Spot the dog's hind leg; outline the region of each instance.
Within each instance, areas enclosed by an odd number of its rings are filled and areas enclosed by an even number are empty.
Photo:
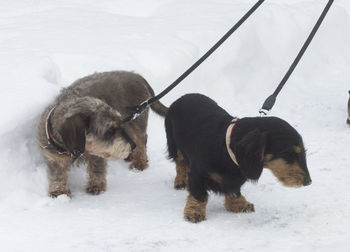
[[[236,194],[226,194],[225,199],[225,207],[227,211],[236,212],[234,213],[244,212],[248,213],[249,212],[254,212],[254,204],[250,203],[251,202],[246,201],[245,197],[241,195],[237,196]]]
[[[48,167],[49,187],[49,196],[54,197],[56,197],[60,195],[65,194],[70,197],[71,197],[71,192],[68,185],[68,177],[67,173],[69,170],[69,165],[52,161],[48,161],[47,163]]]
[[[185,161],[183,156],[181,152],[178,149],[177,153],[177,157],[175,158],[176,166],[176,176],[174,182],[174,188],[178,190],[181,189],[185,189],[187,185],[188,181],[188,176],[189,168]]]
[[[106,175],[107,171],[106,164],[106,160],[102,158],[94,156],[89,156],[88,159],[88,169],[89,179],[86,188],[86,192],[90,194],[97,195],[106,190],[107,181],[106,180]]]

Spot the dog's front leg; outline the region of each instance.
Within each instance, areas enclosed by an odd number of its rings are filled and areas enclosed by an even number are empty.
[[[244,212],[248,213],[249,212],[254,212],[254,204],[251,203],[246,200],[244,196],[235,194],[226,194],[225,199],[225,207],[227,211],[236,212],[234,213]]]
[[[106,175],[107,171],[106,164],[106,160],[102,158],[95,156],[89,156],[88,159],[88,170],[89,178],[88,183],[86,188],[86,192],[90,194],[97,195],[106,190],[107,181],[106,180]]]
[[[136,139],[134,140],[136,144],[136,148],[132,151],[130,158],[131,159],[131,163],[129,167],[131,169],[135,168],[136,169],[141,171],[147,168],[148,168],[148,162],[146,146],[147,140],[147,135],[136,134]]]
[[[195,198],[190,194],[189,194],[187,198],[186,205],[184,211],[184,215],[185,219],[191,222],[196,223],[197,223],[206,219],[206,215],[207,197],[204,201],[200,201]]]
[[[69,164],[56,162],[52,161],[48,161],[47,163],[48,167],[49,187],[49,196],[54,197],[56,197],[60,195],[65,194],[70,197],[71,197],[71,192],[68,185],[68,177],[67,173],[69,170]]]
[[[202,221],[206,219],[206,208],[208,199],[208,195],[206,189],[204,181],[197,175],[199,174],[194,174],[193,169],[190,168],[188,183],[189,194],[187,198],[186,204],[184,210],[184,215],[185,219],[191,222],[196,223]]]

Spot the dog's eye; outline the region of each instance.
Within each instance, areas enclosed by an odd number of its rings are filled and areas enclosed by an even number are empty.
[[[290,152],[285,152],[281,155],[280,156],[289,164],[291,164],[298,160],[298,155],[297,153],[293,151],[288,151]]]

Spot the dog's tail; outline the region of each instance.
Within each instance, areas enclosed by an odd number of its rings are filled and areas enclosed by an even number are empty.
[[[178,149],[175,142],[173,137],[173,133],[172,124],[168,116],[167,118],[166,116],[165,121],[165,125],[167,142],[168,150],[168,158],[174,160],[177,158],[177,149]]]
[[[160,102],[159,101],[155,101],[155,102],[151,104],[151,109],[159,115],[163,117],[165,117],[168,111],[168,107],[167,107]]]
[[[154,112],[163,117],[167,114],[168,108],[159,101],[156,101],[150,105],[151,108]],[[144,79],[144,81],[145,85],[152,97],[156,96],[155,95],[154,91],[147,81],[146,81],[143,77],[139,76]]]

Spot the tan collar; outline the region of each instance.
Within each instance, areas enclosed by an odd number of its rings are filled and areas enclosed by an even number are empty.
[[[238,119],[239,118],[233,118],[231,122],[228,128],[227,127],[226,136],[226,147],[229,154],[233,162],[238,166],[240,166],[239,165],[235,156],[235,155],[231,149],[230,146],[231,135],[236,123]]]

